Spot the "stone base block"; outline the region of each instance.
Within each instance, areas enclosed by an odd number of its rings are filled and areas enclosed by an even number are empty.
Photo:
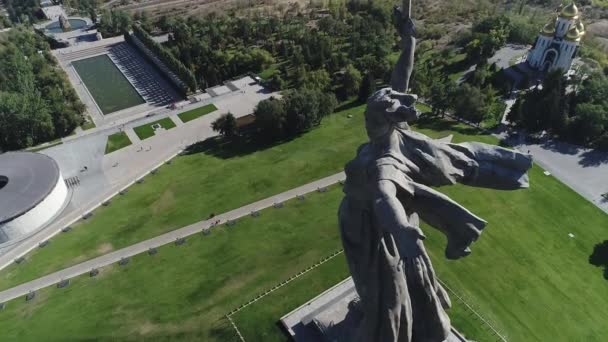
[[[348,342],[353,340],[362,315],[357,307],[359,299],[351,277],[349,277],[305,304],[281,318],[281,322],[295,342]],[[467,340],[460,334],[452,328],[452,335],[444,342],[472,342]]]

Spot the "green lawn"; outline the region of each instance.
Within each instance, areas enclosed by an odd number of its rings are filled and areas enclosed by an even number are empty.
[[[193,120],[217,110],[217,107],[213,104],[209,104],[207,105],[202,107],[178,114],[179,117],[181,121],[185,123]]]
[[[238,221],[234,228],[218,227],[208,237],[201,234],[190,237],[183,246],[168,245],[160,248],[157,255],[150,257],[147,253],[134,257],[127,266],[122,267],[115,265],[101,269],[100,275],[96,279],[85,275],[74,279],[68,288],[60,289],[53,287],[41,290],[32,302],[17,300],[9,302],[0,313],[0,327],[3,341],[63,341],[67,339],[80,340],[137,340],[145,337],[153,340],[234,341],[234,334],[223,318],[226,313],[266,289],[306,268],[340,248],[339,233],[335,225],[335,215],[341,195],[341,187],[335,186],[329,192],[309,194],[305,201],[292,200],[281,209],[268,208],[257,218],[248,217]],[[294,306],[309,298],[296,296]],[[341,274],[345,275],[345,265],[341,264]]]
[[[145,183],[132,186],[126,195],[114,198],[110,206],[97,209],[93,218],[74,226],[74,230],[56,237],[49,248],[39,249],[27,256],[28,262],[12,266],[0,272],[0,289],[12,286],[108,252],[208,218],[211,213],[225,212],[332,174],[341,171],[345,163],[354,156],[356,147],[366,139],[363,124],[363,106],[358,106],[331,116],[325,119],[322,127],[284,144],[262,147],[249,143],[224,144],[213,140],[195,146],[193,153],[175,158],[171,164],[161,167],[158,173],[147,177]],[[320,141],[333,141],[319,148],[314,146]]]
[[[163,128],[167,130],[176,127],[176,124],[168,117],[162,119],[143,125],[134,128],[135,134],[142,140],[148,139],[156,134],[152,126],[158,124]]]
[[[268,342],[289,340],[283,330],[277,326],[279,318],[286,314],[335,285],[349,276],[348,270],[344,256],[340,255],[294,281],[245,308],[232,316],[233,320],[246,341],[263,341]],[[465,306],[453,298],[453,306],[449,311],[453,325],[470,338],[480,341],[490,341],[494,339],[492,335],[479,321],[472,318],[472,312],[466,310]]]
[[[128,146],[132,144],[132,143],[129,138],[125,132],[119,132],[108,136],[108,138],[105,153],[106,154],[108,154],[121,149]]]
[[[99,107],[104,114],[109,114],[124,109],[145,103],[143,99],[110,58],[106,55],[97,56],[72,62],[72,63],[80,78],[85,85]]]
[[[81,127],[84,131],[91,129],[96,128],[96,127],[95,123],[91,120],[90,121],[86,121]]]
[[[244,231],[248,245],[235,236],[226,242],[195,245],[196,238],[189,239],[182,255],[172,262],[168,251],[181,251],[172,245],[161,249],[158,260],[167,257],[170,264],[159,265],[150,263],[137,267],[139,258],[125,268],[113,268],[117,274],[134,272],[133,276],[108,275],[109,281],[92,281],[85,277],[66,290],[46,289],[39,294],[40,303],[11,302],[2,314],[18,318],[0,320],[0,327],[7,336],[26,340],[44,337],[59,339],[66,336],[96,339],[133,338],[139,334],[163,339],[178,338],[197,340],[230,340],[222,315],[266,288],[268,284],[279,281],[339,245],[339,238],[321,234],[318,229],[326,227],[335,234],[336,210],[340,196],[338,191],[317,197],[328,200],[309,212],[256,222],[252,231],[246,231],[247,224],[239,222],[234,231]],[[459,261],[446,261],[443,257],[445,238],[425,225],[428,248],[440,278],[464,297],[512,341],[603,341],[608,331],[605,319],[608,315],[607,283],[600,270],[587,263],[595,244],[604,240],[608,216],[552,177],[545,176],[537,166],[531,173],[531,189],[507,192],[456,186],[444,188],[444,192],[489,222],[488,228],[474,246],[472,255]],[[48,247],[31,252],[25,264],[11,266],[0,273],[0,288],[5,288],[205,218],[211,213],[223,212],[339,171],[365,138],[362,109],[361,105],[328,117],[321,127],[289,142],[264,148],[249,144],[203,143],[191,154],[179,157],[148,178],[144,184],[134,185],[125,196],[113,200],[111,206],[98,209],[91,220],[58,237]],[[450,122],[422,120],[415,128],[437,138],[453,133],[455,142],[474,140],[496,143],[495,138],[480,135],[472,128]],[[453,313],[454,324],[470,337],[483,339],[477,324],[457,306]],[[95,320],[71,318],[63,331],[54,328],[68,317],[99,317]],[[311,292],[334,280],[320,275]],[[307,300],[303,291],[301,296],[284,305],[294,308]],[[272,322],[276,313],[266,317],[260,316],[260,322]],[[311,258],[297,254],[303,246]],[[288,215],[288,211],[270,209],[272,213]],[[260,331],[273,330],[265,325]]]

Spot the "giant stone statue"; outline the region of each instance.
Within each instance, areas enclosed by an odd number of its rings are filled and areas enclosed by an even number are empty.
[[[411,1],[404,0],[403,10],[396,8],[397,26],[402,37],[403,51],[393,74],[392,87],[379,90],[369,98],[365,118],[369,141],[358,149],[356,158],[346,165],[345,197],[339,209],[339,222],[344,249],[355,286],[360,298],[359,308],[363,313],[363,319],[356,334],[359,342],[441,342],[447,339],[451,328],[449,318],[445,311],[450,305],[450,299],[438,281],[423,243],[425,236],[419,225],[420,218],[445,234],[448,240],[445,254],[448,259],[457,259],[470,254],[470,245],[479,238],[486,222],[443,194],[431,188],[458,183],[474,186],[506,190],[529,187],[527,172],[533,164],[530,157],[515,151],[480,143],[455,144],[433,140],[409,129],[408,123],[417,119],[419,114],[415,108],[416,95],[406,94],[413,65],[415,39],[413,35],[415,31],[410,14]]]

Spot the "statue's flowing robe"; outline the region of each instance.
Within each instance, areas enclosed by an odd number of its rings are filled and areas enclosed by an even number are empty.
[[[346,195],[340,207],[339,218],[342,240],[349,267],[365,314],[358,333],[358,341],[391,342],[408,342],[413,341],[440,342],[446,339],[450,330],[450,322],[445,310],[450,304],[448,296],[437,280],[429,258],[421,241],[414,239],[411,235],[393,236],[407,233],[397,230],[390,233],[381,229],[374,209],[375,193],[380,181],[391,181],[397,189],[397,196],[408,217],[407,225],[418,226],[418,216],[448,236],[448,250],[462,250],[469,246],[459,245],[459,238],[468,231],[482,231],[485,222],[452,200],[429,187],[457,183],[505,189],[527,187],[528,183],[526,171],[530,168],[531,160],[522,154],[502,148],[479,143],[451,144],[432,140],[425,136],[409,130],[398,128],[381,143],[365,144],[360,147],[356,158],[346,165],[347,178],[344,190]],[[383,242],[391,238],[397,241],[398,255],[401,256],[398,267],[392,267]]]

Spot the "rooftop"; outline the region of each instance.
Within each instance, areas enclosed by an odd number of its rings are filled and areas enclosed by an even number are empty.
[[[9,152],[0,155],[0,224],[10,221],[17,217],[22,215],[32,209],[46,198],[56,186],[60,173],[57,163],[51,158],[42,154],[27,152]]]

